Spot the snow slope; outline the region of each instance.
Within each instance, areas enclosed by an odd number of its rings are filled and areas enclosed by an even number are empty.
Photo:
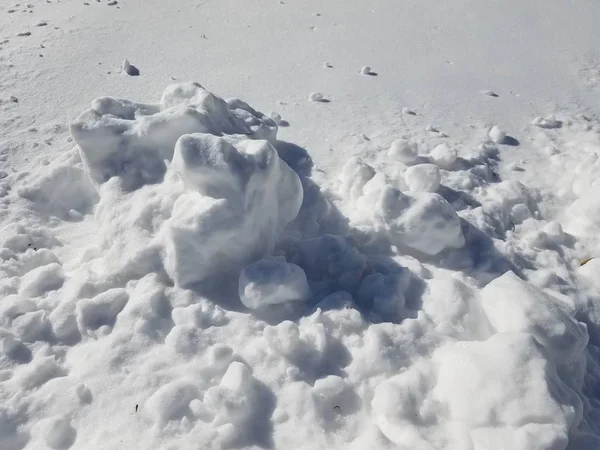
[[[558,2],[451,3],[409,2],[253,2],[52,1],[0,6],[0,125],[0,449],[335,448],[499,450],[600,449],[600,185],[600,122],[598,118],[598,4],[586,0],[576,9]]]

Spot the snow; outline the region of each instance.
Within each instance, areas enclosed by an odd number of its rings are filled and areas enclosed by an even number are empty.
[[[0,7],[0,256],[0,449],[235,448],[530,450],[585,450],[599,448],[600,203],[597,195],[600,177],[598,3],[575,9],[561,2],[439,3],[434,9],[424,2],[253,2],[245,9],[229,2],[91,1],[60,0]]]

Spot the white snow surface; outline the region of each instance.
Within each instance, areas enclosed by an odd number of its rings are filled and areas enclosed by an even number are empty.
[[[586,0],[575,7],[565,2],[370,2],[276,2],[120,0],[116,1],[36,0],[0,6],[0,449],[212,449],[589,450],[600,448],[600,57],[600,3]]]

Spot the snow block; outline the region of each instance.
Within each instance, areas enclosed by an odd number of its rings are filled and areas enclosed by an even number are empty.
[[[301,182],[296,173],[278,157],[275,148],[266,141],[257,141],[218,137],[206,134],[184,135],[177,143],[172,166],[190,190],[175,201],[171,218],[164,225],[165,267],[172,279],[182,286],[202,281],[215,274],[237,270],[271,252],[277,239],[285,226],[297,216],[302,202],[303,194]]]
[[[490,282],[481,292],[481,303],[493,327],[500,332],[524,332],[533,335],[538,342],[544,346],[555,364],[559,365],[571,363],[579,359],[589,339],[586,325],[576,320],[568,314],[554,301],[548,296],[510,271]]]

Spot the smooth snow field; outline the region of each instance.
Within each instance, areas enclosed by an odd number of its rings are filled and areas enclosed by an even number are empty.
[[[0,0],[0,449],[165,450],[209,449],[494,450],[599,450],[600,442],[600,1],[576,1],[286,0],[32,0],[28,3]]]

